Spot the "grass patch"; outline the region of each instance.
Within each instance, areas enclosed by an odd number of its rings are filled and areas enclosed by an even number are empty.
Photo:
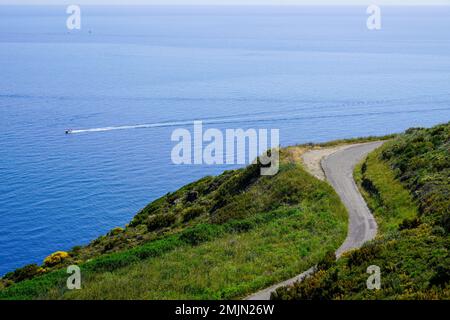
[[[324,212],[317,212],[311,209],[305,210],[296,209],[290,214],[281,211],[276,214],[285,216],[259,225],[252,231],[228,233],[212,241],[206,241],[196,246],[182,246],[156,259],[150,259],[110,273],[101,273],[85,280],[82,290],[66,292],[63,299],[229,299],[242,297],[255,291],[292,276],[301,272],[318,262],[328,250],[335,250],[345,237],[345,222]],[[61,298],[59,290],[52,290],[44,298]]]
[[[373,152],[354,169],[354,177],[357,184],[370,209],[374,215],[378,224],[379,230],[379,234],[384,234],[390,231],[397,230],[400,224],[406,219],[412,219],[418,215],[418,209],[412,196],[408,190],[398,181],[389,165],[380,159],[381,155],[382,149],[378,149]]]

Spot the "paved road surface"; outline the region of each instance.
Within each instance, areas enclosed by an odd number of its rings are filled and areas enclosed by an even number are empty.
[[[337,258],[344,252],[352,249],[361,247],[365,242],[371,240],[376,236],[377,230],[377,225],[372,215],[359,191],[353,178],[353,172],[355,165],[361,161],[367,154],[382,145],[383,142],[373,142],[353,145],[347,148],[341,149],[321,159],[321,164],[327,179],[340,197],[346,208],[349,214],[349,228],[346,240],[336,252]],[[270,293],[280,287],[292,284],[303,279],[314,271],[314,266],[303,273],[293,278],[277,284],[256,293],[246,298],[248,300],[266,300],[270,299]]]
[[[361,247],[366,242],[375,238],[377,231],[377,225],[375,220],[363,198],[359,191],[353,178],[353,172],[355,165],[359,162],[369,153],[378,147],[381,146],[382,142],[374,142],[372,143],[358,144],[347,149],[336,152],[322,159],[322,167],[328,180],[342,200],[349,214],[349,230],[346,239],[342,245],[336,252],[337,258],[348,250]]]

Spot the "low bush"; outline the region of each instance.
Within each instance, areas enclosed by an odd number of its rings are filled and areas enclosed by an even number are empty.
[[[192,245],[197,245],[215,238],[223,232],[222,226],[207,224],[199,224],[182,232],[180,239],[186,243]]]
[[[347,264],[350,268],[354,266],[358,266],[369,261],[374,259],[380,252],[381,251],[380,246],[377,245],[373,243],[368,243],[370,244],[365,245],[361,248],[350,252],[348,254],[348,262]]]
[[[442,227],[445,231],[445,232],[450,233],[450,213],[444,213],[442,217],[440,223]]]
[[[127,251],[104,255],[94,260],[88,262],[83,265],[83,270],[94,272],[109,272],[129,265],[143,259],[159,256],[168,251],[173,249],[182,244],[175,235],[166,238],[154,241]]]
[[[167,213],[169,214],[161,214],[153,215],[148,218],[147,226],[147,230],[150,232],[158,230],[164,228],[168,227],[175,223],[176,219],[175,215],[173,214]]]
[[[330,268],[335,264],[336,260],[336,256],[335,252],[331,251],[328,251],[323,259],[321,259],[317,265],[317,269],[320,270],[326,270]]]
[[[187,192],[186,197],[186,201],[189,202],[193,202],[198,199],[199,195],[200,194],[196,191],[192,190],[192,191]]]
[[[188,222],[202,215],[206,212],[205,208],[200,206],[193,206],[184,210],[182,214],[183,218],[183,222]]]
[[[361,184],[364,189],[368,192],[374,196],[379,197],[379,193],[377,189],[371,180],[364,177]]]
[[[417,228],[421,223],[420,219],[417,217],[413,217],[415,218],[408,219],[404,219],[402,223],[399,226],[399,230],[404,230]]]
[[[117,227],[113,229],[109,232],[109,235],[114,236],[119,234],[123,232],[124,230],[124,229],[120,227]]]
[[[4,276],[4,279],[8,279],[14,282],[24,281],[22,280],[30,279],[39,274],[43,273],[43,268],[35,264],[30,264],[18,269],[17,269],[13,272],[9,273]]]
[[[48,267],[52,267],[62,263],[65,260],[70,257],[68,253],[63,251],[58,251],[50,255],[44,259],[44,265]]]

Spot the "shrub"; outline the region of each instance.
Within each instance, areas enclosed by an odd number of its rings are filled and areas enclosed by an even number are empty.
[[[102,253],[106,253],[106,252],[110,251],[119,246],[120,242],[118,239],[114,238],[113,239],[107,242],[106,243],[103,248]]]
[[[172,236],[165,239],[157,240],[141,246],[131,249],[127,251],[114,253],[102,256],[94,260],[87,262],[84,267],[85,270],[98,272],[111,271],[127,266],[140,260],[158,256],[182,244],[176,237]]]
[[[421,223],[421,221],[416,217],[415,217],[411,219],[404,219],[400,225],[399,226],[399,230],[403,230],[414,229],[418,227]]]
[[[150,216],[147,223],[147,228],[149,232],[161,229],[167,227],[168,227],[174,223],[175,223],[176,219],[175,215],[171,214],[158,214],[156,215]]]
[[[371,194],[375,196],[379,197],[379,192],[371,180],[370,180],[365,177],[362,180],[361,184],[364,189]]]
[[[432,228],[432,234],[438,236],[442,237],[445,236],[446,232],[444,228],[438,225],[437,225]]]
[[[10,280],[14,282],[19,282],[24,280],[33,278],[35,276],[44,272],[44,269],[35,264],[30,264],[18,269],[17,269],[13,272],[9,273],[4,276],[4,279],[6,279]]]
[[[366,173],[367,169],[367,163],[366,161],[362,164],[361,169],[361,173],[364,174]]]
[[[338,284],[338,275],[337,270],[334,270],[327,272],[323,270],[319,270],[302,281],[296,283],[290,287],[281,287],[271,294],[271,300],[284,300],[288,299],[303,300],[317,300],[322,299],[329,300],[336,296],[340,295],[342,293],[342,289]]]
[[[167,193],[165,197],[166,200],[169,205],[174,205],[176,203],[177,199],[177,194],[175,193]]]
[[[447,213],[443,215],[440,222],[441,225],[445,231],[445,232],[449,233],[450,231],[450,214],[448,213]]]
[[[332,251],[328,251],[323,259],[319,261],[319,262],[317,265],[317,269],[320,270],[326,270],[330,268],[335,264],[336,260],[336,254]]]
[[[135,262],[139,261],[139,258],[127,252],[123,254],[116,254],[107,255],[88,263],[87,265],[88,269],[98,272],[103,271],[108,271],[110,272],[115,270],[129,265]]]
[[[117,227],[113,229],[109,232],[110,233],[108,234],[113,236],[121,233],[125,230],[124,229],[120,227]]]
[[[186,196],[186,201],[189,202],[193,202],[198,199],[199,195],[197,191],[189,191]]]
[[[348,255],[348,259],[347,264],[349,267],[358,266],[363,265],[361,264],[367,263],[372,259],[376,257],[378,253],[380,253],[381,249],[379,245],[373,244],[369,244],[350,252]]]
[[[204,207],[196,206],[192,206],[194,207],[190,207],[184,210],[182,214],[183,216],[183,222],[187,222],[205,213],[206,211]]]
[[[180,240],[181,240],[191,245],[197,245],[204,242],[211,240],[221,234],[222,230],[220,226],[208,224],[200,224],[188,229],[181,233]]]
[[[447,263],[442,263],[435,268],[435,272],[433,276],[431,277],[430,282],[430,286],[438,286],[445,287],[450,281],[450,269],[449,262],[450,264],[450,259],[447,259],[443,261]]]
[[[63,251],[58,251],[50,255],[44,259],[44,265],[50,267],[55,266],[61,263],[65,260],[70,257],[68,253]]]
[[[71,255],[71,253],[76,254],[77,254],[81,251],[83,247],[78,245],[76,246],[75,246],[70,250],[69,255]]]

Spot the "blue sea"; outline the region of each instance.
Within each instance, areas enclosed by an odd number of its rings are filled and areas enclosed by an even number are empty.
[[[382,29],[375,32],[366,28],[366,7],[105,7],[81,6],[81,30],[66,29],[66,8],[62,6],[0,6],[0,275],[29,263],[39,263],[50,253],[86,243],[114,227],[123,226],[147,203],[189,182],[237,166],[178,166],[171,163],[172,131],[180,127],[191,129],[192,120],[204,120],[207,127],[225,128],[279,128],[282,145],[400,132],[413,126],[430,126],[450,120],[450,7],[382,7]],[[83,130],[76,134],[64,135],[66,128]]]

